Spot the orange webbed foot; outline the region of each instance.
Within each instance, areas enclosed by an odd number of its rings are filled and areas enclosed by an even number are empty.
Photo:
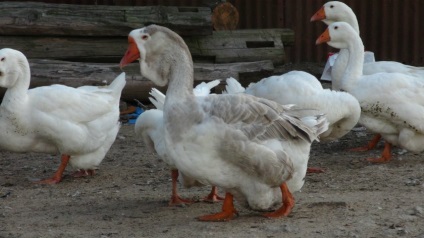
[[[62,178],[52,177],[53,178],[44,179],[39,181],[35,181],[34,183],[39,184],[57,184],[61,182]]]
[[[391,159],[391,144],[390,144],[386,142],[385,145],[384,149],[380,158],[370,158],[366,160],[369,161],[369,162],[378,164],[385,163],[389,162]]]
[[[348,151],[360,152],[367,151],[374,149],[378,143],[381,138],[381,136],[380,134],[376,134],[369,143],[365,146],[349,149]]]
[[[232,220],[235,214],[238,215],[238,214],[236,210],[232,211],[222,211],[222,212],[209,215],[202,216],[197,219],[200,221],[205,221],[222,222]]]
[[[56,184],[60,182],[61,182],[63,173],[70,159],[70,157],[69,155],[65,155],[63,154],[61,158],[61,163],[59,166],[59,167],[53,176],[53,177],[46,179],[34,182],[34,183],[41,184]]]
[[[308,167],[307,169],[307,173],[324,173],[325,171],[324,169],[316,167]]]
[[[177,181],[179,174],[178,170],[174,169],[172,171],[171,169],[172,187],[172,194],[171,199],[168,204],[170,206],[176,206],[180,205],[191,204],[195,202],[193,201],[188,199],[184,199],[182,198],[178,195],[177,186]]]
[[[204,202],[208,202],[212,203],[219,202],[224,200],[225,199],[221,197],[217,194],[217,190],[216,186],[212,186],[212,190],[211,190],[210,194],[209,194],[201,200]]]
[[[198,217],[198,220],[203,221],[215,221],[213,222],[228,221],[232,219],[233,219],[234,215],[238,215],[238,213],[234,207],[233,202],[233,195],[229,193],[226,193],[226,194],[222,208],[221,212],[209,215]]]
[[[168,204],[170,206],[176,206],[190,204],[194,203],[194,201],[189,199],[184,199],[182,198],[178,195],[173,195],[171,198],[171,199]]]
[[[276,211],[263,214],[264,217],[270,218],[274,218],[285,217],[289,215],[291,212],[293,206],[294,208],[294,203],[291,207],[289,206],[283,206],[276,210]]]
[[[293,208],[295,205],[295,201],[290,191],[289,191],[287,186],[286,183],[283,183],[280,187],[282,193],[282,197],[283,203],[281,207],[275,211],[273,212],[263,214],[263,216],[267,217],[268,218],[276,218],[288,216],[291,212]]]
[[[363,152],[371,150],[369,147],[370,146],[361,146],[363,147],[359,147],[348,149],[348,151],[357,152]]]
[[[88,170],[82,169],[79,170],[71,174],[72,177],[77,178],[91,176],[95,175],[95,170],[91,169],[86,169]]]

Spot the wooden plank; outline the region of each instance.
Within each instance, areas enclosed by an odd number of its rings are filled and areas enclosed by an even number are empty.
[[[196,63],[194,65],[194,74],[195,80],[200,81],[210,81],[216,79],[220,79],[224,80],[230,77],[236,78],[238,80],[242,80],[250,75],[254,75],[258,76],[258,79],[262,77],[266,77],[274,73],[274,66],[271,60],[263,60],[263,61],[231,63],[223,64]]]
[[[29,58],[51,59],[72,61],[97,62],[119,62],[127,48],[127,37],[48,37],[26,36],[0,36],[0,44],[1,48],[12,48],[21,51]]]
[[[0,2],[0,35],[16,35],[59,36],[63,35],[72,36],[126,36],[133,29],[143,27],[144,25],[153,23],[169,27],[181,35],[212,35],[211,9],[206,7],[143,6],[118,6],[94,5],[52,4],[31,2]]]
[[[73,87],[77,87],[85,85],[94,85],[96,86],[109,84],[114,78],[122,72],[117,64],[103,63],[91,63],[73,62],[50,60],[29,59],[31,71],[31,81],[30,88],[55,84],[61,84]],[[194,64],[194,84],[196,85],[201,82],[218,79],[222,80],[221,86],[215,89],[215,93],[220,93],[224,87],[226,78],[233,77],[242,82],[252,78],[258,79],[269,76],[273,73],[274,67],[271,61],[260,61],[258,62],[249,62],[225,64],[205,64],[207,63]],[[127,83],[122,94],[122,99],[129,101],[136,99],[144,102],[148,101],[149,93],[152,87],[157,87],[149,80],[142,77],[140,73],[139,64],[133,63],[123,69],[126,73]],[[0,90],[0,96],[3,97],[5,90]],[[162,92],[167,89],[158,87]]]
[[[209,60],[215,63],[248,62],[262,60],[272,60],[275,65],[282,65],[285,61],[284,44],[290,45],[294,40],[294,32],[289,29],[251,29],[247,30],[223,31],[213,32],[212,36],[192,36],[184,38],[192,54],[195,61],[204,59]]]
[[[29,59],[31,71],[31,81],[30,88],[55,84],[61,84],[73,87],[77,87],[85,85],[90,85],[97,86],[106,85],[113,81],[122,71],[117,64],[103,63],[93,63],[73,62],[53,60],[49,60]],[[127,83],[122,93],[121,99],[132,101],[130,100],[137,99],[143,101],[147,101],[148,93],[154,85],[151,81],[142,77],[139,72],[137,74],[131,73],[126,74]],[[134,73],[137,65],[133,63],[132,66]]]
[[[274,74],[274,66],[271,60],[263,60],[265,61],[230,63],[224,64],[202,63],[194,63],[194,87],[199,83],[206,81],[211,81],[217,79],[221,79],[221,84],[214,88],[212,91],[216,93],[221,93],[225,88],[225,80],[230,77],[232,77],[240,81],[244,86],[251,82],[255,82],[263,78],[268,77]],[[134,97],[138,95],[138,100],[142,101],[146,101],[151,87],[155,87],[164,92],[166,91],[166,87],[158,87],[152,84],[145,86],[140,86],[136,88],[137,92],[130,94]],[[140,74],[139,64],[131,64],[123,69],[127,72],[127,76],[132,80],[146,80]]]
[[[252,33],[244,34],[235,34],[233,39],[227,31],[223,34],[214,33],[213,36],[203,37],[186,37],[184,38],[191,52],[195,62],[223,63],[242,62],[249,62],[265,60],[272,60],[275,65],[282,65],[285,61],[285,54],[283,44],[280,37],[282,33],[288,32],[280,29],[276,33],[267,29],[262,29]],[[0,36],[0,45],[3,49],[7,47],[22,51],[29,58],[37,58],[63,60],[69,61],[100,62],[119,62],[127,47],[127,37],[72,37],[18,36]],[[264,34],[257,36],[262,32]]]

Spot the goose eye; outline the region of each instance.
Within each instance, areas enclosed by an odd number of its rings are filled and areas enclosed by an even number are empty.
[[[337,30],[338,28],[338,26],[335,26],[334,29]]]
[[[3,61],[5,60],[5,57],[2,57],[0,60]]]
[[[148,35],[143,35],[142,38],[142,40],[147,40],[148,39]]]
[[[330,5],[330,8],[334,8],[334,5]]]

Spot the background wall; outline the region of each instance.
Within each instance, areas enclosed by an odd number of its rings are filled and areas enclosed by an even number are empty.
[[[424,66],[424,1],[420,0],[344,0],[357,15],[360,26],[361,34],[366,49],[374,52],[377,60],[393,60],[413,65]],[[324,62],[328,52],[332,50],[326,45],[315,46],[315,40],[325,29],[325,24],[318,22],[310,23],[310,17],[327,1],[321,0],[228,0],[239,10],[240,18],[238,28],[242,29],[251,28],[292,28],[295,32],[295,42],[293,46],[286,49],[289,62],[297,62],[309,61],[314,62]],[[214,0],[65,0],[38,0],[37,2],[79,4],[122,5],[148,5],[209,6],[213,4]]]

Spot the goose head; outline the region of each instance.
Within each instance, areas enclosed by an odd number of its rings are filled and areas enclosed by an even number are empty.
[[[142,113],[137,119],[134,128],[136,135],[142,138],[147,146],[154,151],[155,143],[160,143],[159,140],[161,137],[163,130],[163,111],[155,109],[151,109]],[[155,134],[155,131],[160,132]]]
[[[191,56],[188,48],[180,36],[167,28],[156,25],[149,25],[149,26],[131,31],[128,37],[128,48],[120,63],[121,68],[134,61],[139,60],[141,73],[145,77],[152,81],[159,86],[163,86],[167,85],[172,67],[182,62],[179,61],[187,61],[191,62],[191,58],[187,59],[186,58]]]
[[[316,42],[317,46],[319,44],[326,43],[331,46],[335,48],[341,49],[345,49],[349,47],[349,43],[350,41],[349,39],[353,38],[358,37],[358,34],[348,23],[344,22],[336,22],[331,24],[330,24],[324,32],[317,38]]]
[[[135,126],[134,126],[136,134],[141,135],[142,133],[140,132],[146,132],[150,130],[155,130],[162,125],[163,121],[163,111],[156,109],[151,109],[142,113],[137,119]]]
[[[336,1],[331,1],[326,3],[311,17],[310,21],[323,21],[325,24],[330,25],[331,23],[338,22],[340,21],[349,23],[350,25],[354,27],[357,31],[359,34],[359,28],[356,16],[353,11],[349,6],[342,2]]]
[[[8,48],[4,48],[0,50],[0,87],[9,88],[14,86],[18,80],[23,80],[22,75],[26,71],[22,71],[23,68],[28,68],[29,72],[29,67],[25,55],[19,51],[12,49]]]

